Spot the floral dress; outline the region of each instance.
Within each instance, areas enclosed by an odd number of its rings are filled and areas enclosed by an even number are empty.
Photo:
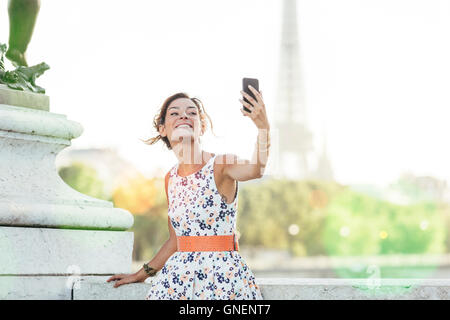
[[[145,298],[147,300],[170,299],[226,300],[237,299],[263,299],[260,289],[256,282],[255,277],[238,251],[207,251],[185,252],[177,251],[171,255],[156,276],[147,278],[146,282],[152,284]],[[171,169],[168,187],[169,208],[168,213],[173,227],[177,236],[197,236],[230,235],[236,232],[236,226],[238,193],[236,189],[235,200],[228,204],[223,200],[216,187],[214,176],[214,160],[217,155],[213,155],[199,171],[184,177],[178,175],[178,163]]]

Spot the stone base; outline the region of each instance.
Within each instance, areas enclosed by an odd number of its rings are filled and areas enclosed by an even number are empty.
[[[11,90],[0,85],[0,283],[0,299],[72,299],[77,282],[73,282],[83,276],[103,276],[121,273],[130,273],[133,247],[133,233],[125,231],[133,225],[133,216],[128,211],[113,207],[113,203],[88,196],[69,187],[61,178],[55,168],[55,158],[61,150],[71,145],[71,140],[80,136],[83,130],[81,124],[67,119],[65,115],[48,112],[48,96],[20,91]]]
[[[25,277],[21,276],[0,276],[0,299],[3,300],[72,300],[72,290],[71,279],[70,277],[46,276],[37,277],[29,276]]]
[[[73,300],[74,292],[82,288],[80,284],[85,279],[99,283],[106,281],[110,276],[98,276],[82,277],[75,275],[70,276],[0,276],[0,300]]]
[[[133,225],[133,216],[126,210],[113,207],[113,203],[88,196],[69,187],[61,178],[55,168],[55,158],[59,152],[70,144],[70,140],[79,136],[82,131],[81,125],[73,121],[67,120],[65,115],[0,104],[0,225],[9,226],[51,228],[111,230],[127,230]]]
[[[10,88],[6,85],[0,83],[0,104],[22,107],[46,111],[49,111],[49,96],[43,94],[26,91],[15,90]]]
[[[82,275],[101,275],[131,272],[131,266],[134,235],[132,232],[119,231],[87,230],[75,230],[40,228],[10,227],[0,227],[0,275],[16,276],[67,275],[77,274]]]

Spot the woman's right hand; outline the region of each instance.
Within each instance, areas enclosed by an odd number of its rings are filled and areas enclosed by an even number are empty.
[[[118,274],[110,277],[107,281],[107,282],[114,281],[118,281],[114,284],[114,288],[116,288],[122,285],[131,283],[142,282],[142,280],[135,274]]]

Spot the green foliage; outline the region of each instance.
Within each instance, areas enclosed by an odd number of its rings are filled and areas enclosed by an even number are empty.
[[[333,183],[311,181],[267,180],[263,183],[247,185],[240,189],[239,200],[238,228],[241,234],[240,245],[258,246],[277,249],[287,249],[294,255],[327,255],[350,256],[390,254],[441,253],[447,251],[450,243],[447,239],[446,224],[450,224],[449,214],[444,215],[435,203],[426,202],[405,206],[397,205],[355,192]],[[325,200],[318,205],[314,203],[312,195],[320,190]],[[293,224],[299,225],[299,233],[293,235],[288,232],[289,226]]]
[[[157,191],[154,204],[147,212],[138,215],[134,215],[134,223],[132,227],[129,231],[134,233],[134,239],[133,260],[137,261],[142,260],[149,260],[158,252],[160,248],[169,237],[168,224],[168,211],[167,200],[165,190],[164,180],[155,178],[155,186]]]
[[[71,187],[81,193],[91,196],[95,198],[107,200],[109,199],[109,195],[106,195],[103,190],[104,186],[103,182],[98,178],[96,171],[92,168],[81,162],[75,162],[69,166],[64,167],[60,168],[58,172],[61,178]]]
[[[169,237],[167,212],[166,210],[165,216],[157,215],[138,215],[134,216],[134,223],[132,227],[129,231],[134,233],[134,237],[133,260],[137,261],[144,260],[150,260],[159,250],[164,243]]]
[[[328,255],[357,255],[398,254],[441,253],[445,251],[445,241],[446,233],[441,212],[431,203],[422,203],[413,205],[403,206],[372,198],[366,195],[347,190],[335,197],[326,210],[326,222],[322,235]]]
[[[443,219],[443,226],[445,230],[446,230],[450,230],[450,204],[446,203],[441,203],[439,206],[439,211],[443,212],[442,213]],[[450,252],[450,233],[447,231],[447,233],[445,239],[445,250],[446,252]]]
[[[326,204],[336,191],[342,188],[336,184],[312,181],[272,180],[268,180],[258,184],[251,184],[240,189],[239,198],[238,221],[238,229],[241,234],[240,245],[261,246],[267,248],[288,249],[293,255],[315,255],[324,253],[323,243],[320,237],[324,225]],[[299,232],[291,235],[288,230],[293,223],[299,227]],[[314,194],[320,192],[322,199],[315,201]]]

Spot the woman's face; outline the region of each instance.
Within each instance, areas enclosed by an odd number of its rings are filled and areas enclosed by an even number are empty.
[[[193,101],[187,98],[180,98],[171,102],[166,111],[165,125],[161,126],[160,133],[163,136],[167,136],[170,141],[178,142],[182,139],[188,141],[192,140],[196,141],[203,133],[200,117],[197,106],[195,105]]]

